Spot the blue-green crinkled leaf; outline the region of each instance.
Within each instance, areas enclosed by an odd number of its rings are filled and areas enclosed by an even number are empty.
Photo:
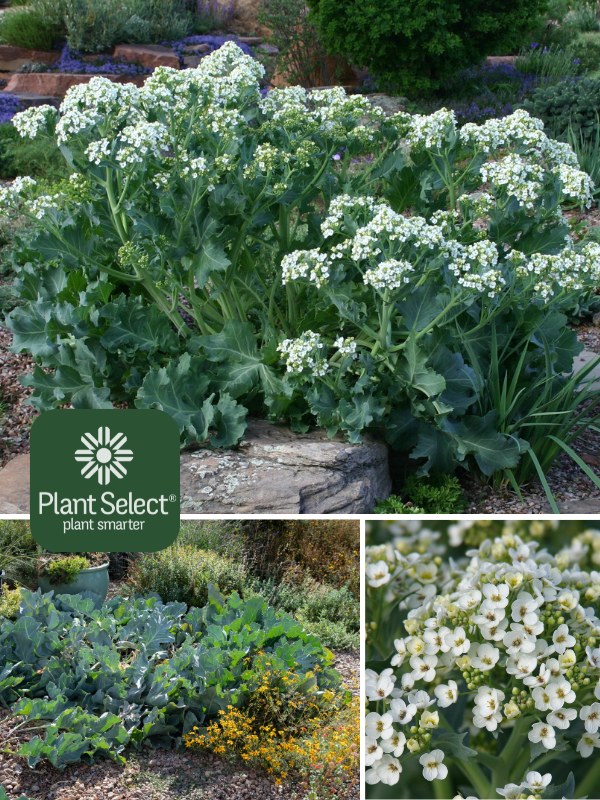
[[[178,338],[171,326],[167,317],[154,305],[144,305],[140,298],[126,298],[122,294],[118,300],[103,307],[100,313],[100,318],[107,322],[109,327],[100,339],[102,345],[112,352],[125,348],[132,348],[143,352],[152,353],[158,351],[166,353],[178,351]]]
[[[527,447],[526,443],[498,432],[496,428],[496,414],[493,410],[483,417],[473,416],[465,416],[459,421],[444,419],[441,423],[442,427],[452,438],[456,445],[457,453],[463,458],[469,455],[473,455],[481,471],[486,475],[491,475],[497,471],[515,467]]]
[[[197,342],[203,349],[209,361],[223,364],[217,370],[213,380],[216,387],[234,397],[238,397],[250,391],[258,382],[266,396],[278,396],[284,391],[282,382],[271,368],[265,364],[258,350],[255,337],[249,323],[233,320],[228,320],[219,334],[198,337]]]
[[[457,458],[456,447],[451,437],[435,427],[422,425],[416,445],[410,453],[410,459],[426,459],[424,464],[418,470],[418,475],[427,475],[431,472],[445,474],[452,474],[456,468]]]
[[[13,335],[12,351],[17,352],[30,352],[34,358],[42,358],[52,356],[56,351],[56,346],[52,341],[48,332],[48,323],[54,308],[54,301],[41,301],[32,303],[25,307],[17,307],[7,317],[7,324]]]
[[[543,795],[544,800],[560,800],[560,798],[574,798],[576,789],[575,778],[573,772],[569,772],[568,776],[564,783],[555,786],[551,784],[544,790]]]
[[[399,363],[397,373],[407,386],[407,388],[416,390],[429,398],[434,397],[442,393],[446,387],[445,379],[427,365],[427,357],[419,348],[414,337],[410,337],[403,352],[403,357]]]
[[[398,304],[397,308],[403,318],[404,324],[409,332],[418,332],[422,330],[438,316],[448,304],[448,296],[438,294],[438,289],[434,281],[426,285],[412,290],[408,297]]]
[[[246,411],[225,394],[217,401],[214,394],[210,392],[211,381],[207,369],[207,363],[204,359],[184,354],[177,360],[172,361],[168,367],[154,368],[149,371],[136,397],[136,407],[141,408],[157,408],[169,414],[178,425],[182,441],[186,443],[211,441],[217,446],[230,446],[239,441],[245,429],[243,422]]]

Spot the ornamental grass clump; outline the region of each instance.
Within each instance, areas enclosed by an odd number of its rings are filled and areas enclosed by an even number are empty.
[[[369,431],[417,459],[421,471],[452,472],[459,464],[520,482],[547,466],[593,420],[599,395],[584,384],[588,370],[569,378],[580,346],[562,311],[599,282],[600,246],[573,240],[562,207],[589,206],[594,188],[569,145],[548,139],[540,122],[523,112],[458,129],[453,113],[444,109],[428,116],[399,114],[387,118],[364,97],[346,95],[341,88],[308,92],[299,86],[260,92],[261,66],[229,41],[191,70],[157,69],[141,88],[97,78],[70,90],[59,111],[44,106],[16,115],[15,124],[22,136],[53,136],[73,170],[70,183],[43,195],[24,177],[0,192],[2,206],[28,214],[32,223],[14,257],[22,305],[9,318],[16,351],[30,353],[38,364],[29,381],[37,408],[130,406],[166,409],[178,423],[183,442],[207,442],[216,447],[235,445],[244,433],[246,413],[286,422],[299,431],[315,424],[356,442]]]
[[[397,784],[400,797],[453,797],[458,791],[481,798],[558,797],[594,797],[600,785],[600,770],[593,754],[600,745],[600,641],[598,553],[600,549],[600,530],[589,530],[562,546],[555,546],[552,531],[542,527],[530,532],[527,523],[506,523],[498,534],[475,523],[460,523],[449,528],[450,542],[446,544],[440,533],[423,528],[423,523],[389,525],[387,539],[367,548],[367,663],[366,680],[366,783],[371,787]],[[390,796],[373,787],[369,797]],[[417,783],[416,793],[405,794],[414,779]],[[427,786],[440,780],[438,788]]]

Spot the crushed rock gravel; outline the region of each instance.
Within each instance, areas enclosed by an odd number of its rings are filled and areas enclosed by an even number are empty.
[[[7,792],[9,800],[15,800],[23,795],[32,800],[307,800],[306,791],[301,787],[287,782],[278,786],[260,772],[227,761],[211,753],[144,749],[139,753],[129,756],[126,764],[121,766],[109,761],[102,761],[92,765],[79,764],[60,771],[44,763],[31,770],[23,760],[0,752],[0,784]],[[358,693],[360,660],[357,652],[341,652],[336,654],[335,665],[342,675],[347,688]],[[16,723],[9,713],[2,711],[0,715],[0,741],[4,741]],[[331,795],[339,800],[360,800],[359,779],[357,775],[354,783],[341,794]]]
[[[34,417],[37,413],[33,407],[25,403],[32,391],[20,383],[19,378],[32,371],[33,363],[29,357],[25,355],[12,353],[10,349],[12,335],[5,326],[0,325],[0,402],[2,410],[0,417],[0,467],[4,465],[15,456],[29,451],[29,431]]]

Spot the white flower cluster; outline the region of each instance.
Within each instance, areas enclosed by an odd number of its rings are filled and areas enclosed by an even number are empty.
[[[559,164],[559,177],[563,187],[563,194],[567,197],[577,201],[583,206],[588,208],[592,205],[594,185],[593,180],[583,171],[575,168],[567,164]]]
[[[309,330],[296,339],[285,339],[278,345],[278,349],[286,363],[287,372],[297,374],[309,371],[313,377],[322,377],[329,371],[329,365],[322,352],[326,346],[319,334]]]
[[[519,784],[509,783],[504,787],[496,789],[497,793],[507,800],[516,800],[522,796],[530,797],[533,793],[533,796],[540,796],[548,786],[552,779],[552,775],[549,773],[542,774],[536,771],[529,771],[522,782]]]
[[[384,115],[383,111],[370,103],[368,99],[359,95],[349,96],[342,87],[308,91],[299,87],[274,88],[260,101],[259,106],[266,118],[264,122],[265,127],[274,131],[284,129],[288,136],[304,131],[319,134],[325,134],[334,139],[342,146],[355,142],[364,145],[373,141],[376,135],[377,123],[383,119]]]
[[[40,132],[48,130],[49,122],[57,117],[57,109],[49,105],[41,105],[39,106],[33,106],[15,115],[12,121],[20,136],[24,138],[35,138]]]
[[[354,359],[358,357],[357,350],[357,343],[353,337],[340,337],[334,341],[333,345],[337,350],[340,355],[345,356],[350,355]]]
[[[329,238],[338,233],[342,232],[344,220],[348,216],[355,220],[360,215],[361,211],[366,211],[370,218],[378,205],[374,198],[362,196],[355,196],[344,194],[336,197],[331,201],[328,211],[328,215],[321,224],[321,230],[322,234],[325,239]]]
[[[366,698],[377,707],[366,716],[367,783],[396,783],[404,761],[419,752],[424,777],[429,780],[445,777],[434,764],[440,764],[444,753],[429,752],[444,709],[466,694],[469,698],[461,728],[492,732],[502,728],[522,738],[522,747],[536,746],[548,751],[573,746],[581,758],[589,758],[600,744],[600,620],[594,606],[600,595],[600,572],[585,566],[600,555],[600,530],[591,530],[554,554],[540,544],[536,523],[459,522],[449,530],[451,543],[475,542],[464,556],[458,556],[441,543],[439,533],[425,529],[422,522],[395,523],[389,526],[390,541],[366,548],[366,579],[371,591],[403,617],[406,636],[395,639],[390,666],[381,671],[366,671]],[[496,788],[497,793],[510,799],[526,788],[538,798],[552,776],[530,771],[521,783]],[[543,532],[557,526],[538,523]],[[383,633],[368,627],[376,638]],[[570,731],[580,725],[584,733]]]
[[[365,284],[370,286],[378,291],[383,292],[400,288],[402,285],[410,282],[410,273],[414,272],[414,269],[410,262],[404,260],[390,259],[378,263],[376,267],[369,269],[364,273],[363,280]]]
[[[282,281],[284,285],[291,281],[302,278],[306,278],[313,283],[319,288],[327,282],[329,275],[330,266],[327,255],[316,249],[304,251],[296,251],[289,254],[284,257],[281,264],[282,276]]]
[[[545,136],[543,132],[544,125],[540,119],[530,116],[526,110],[517,110],[511,115],[501,118],[492,118],[481,124],[467,123],[460,129],[460,138],[462,142],[470,146],[474,146],[486,153],[490,153],[500,149],[519,144],[526,149],[537,148]]]
[[[11,207],[22,201],[28,190],[38,185],[32,177],[25,176],[15,178],[10,184],[0,187],[0,205]]]
[[[122,168],[138,165],[143,163],[147,155],[158,157],[169,144],[169,132],[165,125],[159,122],[152,122],[144,121],[133,125],[126,126],[122,131],[119,137],[119,144],[116,154],[116,160]]]
[[[484,182],[489,182],[493,188],[501,188],[510,196],[516,198],[521,205],[527,209],[533,210],[537,200],[543,191],[544,171],[542,167],[530,161],[515,153],[511,153],[497,161],[485,162],[480,169],[480,176]]]
[[[493,118],[481,124],[469,123],[463,126],[460,131],[460,139],[464,144],[488,154],[511,148],[516,150],[521,154],[531,157],[536,161],[543,161],[548,169],[556,169],[562,164],[577,168],[578,164],[577,156],[570,145],[550,139],[544,132],[544,125],[540,119],[530,116],[527,111],[521,109],[508,116],[501,118]]]
[[[413,115],[410,119],[406,137],[411,147],[416,149],[425,148],[431,150],[440,150],[448,140],[456,135],[456,119],[454,111],[443,108],[430,115]]]
[[[491,297],[495,297],[506,283],[501,271],[497,268],[499,259],[497,247],[494,243],[488,240],[482,240],[456,250],[454,257],[450,264],[450,269],[457,279],[458,283],[464,287],[471,288],[481,293],[486,293]]]
[[[289,153],[268,143],[264,143],[257,146],[252,163],[247,166],[244,171],[244,178],[251,179],[257,177],[266,177],[267,173],[280,168],[289,163],[291,157]]]
[[[519,251],[513,250],[507,254],[507,260],[514,266],[516,275],[525,279],[533,279],[533,288],[544,300],[563,291],[580,290],[591,283],[600,281],[600,245],[596,243],[589,243],[577,250],[573,246],[569,246],[556,254],[535,253],[528,256]]]

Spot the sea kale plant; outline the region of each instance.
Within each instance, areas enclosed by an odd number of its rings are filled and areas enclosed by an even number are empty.
[[[192,70],[157,69],[141,88],[96,78],[69,91],[59,111],[44,106],[18,114],[14,123],[23,136],[50,135],[56,138],[74,173],[62,190],[42,196],[26,178],[2,191],[3,206],[28,213],[33,223],[14,258],[23,305],[9,316],[16,350],[31,353],[38,365],[29,380],[37,408],[127,405],[167,410],[178,422],[183,441],[208,441],[215,446],[233,445],[243,435],[246,412],[286,421],[299,430],[315,423],[356,441],[369,430],[420,460],[422,470],[449,471],[474,461],[484,474],[519,468],[527,451],[543,470],[561,448],[549,436],[565,444],[588,422],[574,411],[591,392],[580,391],[584,376],[568,378],[580,346],[560,310],[578,294],[596,284],[600,273],[600,246],[572,241],[562,204],[589,205],[592,187],[569,146],[548,139],[540,122],[521,111],[505,119],[458,128],[452,112],[387,117],[364,97],[348,97],[341,88],[309,92],[296,86],[260,94],[261,65],[228,42]]]
[[[273,610],[258,596],[244,602],[235,593],[226,599],[213,589],[205,608],[189,608],[183,603],[162,603],[157,596],[130,599],[112,598],[99,610],[83,595],[60,596],[22,591],[20,610],[15,620],[0,620],[0,703],[20,720],[4,737],[3,748],[26,758],[32,768],[44,759],[60,769],[72,763],[105,757],[123,763],[125,748],[139,748],[143,743],[171,747],[181,742],[183,736],[196,727],[207,725],[228,707],[243,708],[261,682],[264,663],[283,672],[293,670],[319,696],[328,691],[343,704],[348,700],[337,672],[330,666],[334,656],[288,615]],[[35,734],[23,743],[23,732]],[[325,707],[318,710],[326,718]]]
[[[368,797],[451,797],[508,798],[596,797],[600,783],[600,767],[594,755],[600,747],[600,640],[599,597],[600,530],[588,530],[561,546],[554,538],[560,524],[524,521],[500,523],[461,522],[448,528],[449,539],[418,522],[389,524],[367,548],[366,569],[367,594],[366,755]]]

